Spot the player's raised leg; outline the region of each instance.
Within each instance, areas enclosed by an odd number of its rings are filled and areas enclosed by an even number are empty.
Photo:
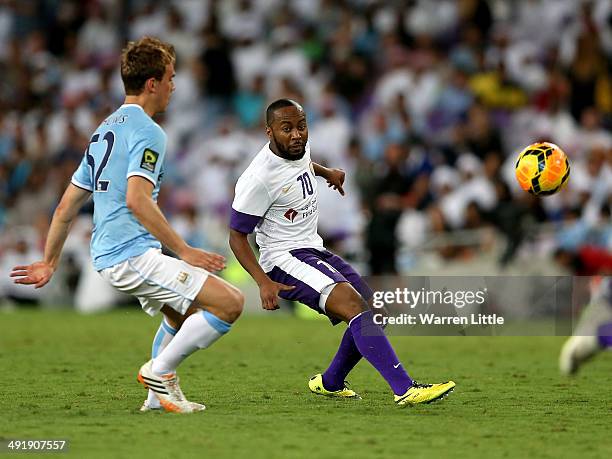
[[[229,331],[232,323],[236,321],[242,311],[244,303],[244,297],[239,290],[220,278],[210,274],[193,302],[192,311],[182,324],[179,331],[171,342],[154,360],[153,368],[156,373],[163,373],[174,372],[180,363],[187,357],[197,350],[207,348]]]
[[[159,355],[141,367],[138,380],[146,386],[154,391],[162,407],[168,411],[186,413],[203,410],[203,405],[198,406],[186,399],[179,386],[176,370],[180,363],[197,350],[207,348],[230,330],[232,324],[240,315],[244,302],[244,297],[240,291],[216,276],[208,275],[204,284],[194,299],[176,335]]]
[[[396,403],[400,406],[431,402],[440,398],[449,393],[455,387],[455,383],[451,381],[439,384],[419,384],[413,381],[406,372],[381,327],[374,322],[373,315],[361,297],[350,284],[344,282],[336,285],[329,296],[326,303],[326,311],[328,315],[334,316],[348,323],[356,347],[364,358],[369,361],[387,382],[394,393]]]
[[[606,322],[597,326],[597,330],[594,334],[576,335],[569,338],[565,343],[561,351],[559,359],[560,372],[565,375],[572,375],[576,373],[581,366],[598,353],[603,350],[612,349],[612,322]]]
[[[155,359],[166,347],[174,337],[187,317],[198,310],[196,307],[190,307],[185,315],[180,314],[169,306],[165,305],[160,309],[164,317],[154,338],[152,346],[152,359]],[[141,412],[154,411],[163,409],[154,390],[149,389],[148,395],[140,409]],[[193,411],[200,411],[205,409],[204,405],[199,403],[191,402]]]
[[[591,283],[591,298],[589,303],[582,312],[573,334],[563,345],[559,358],[559,366],[562,374],[569,375],[576,373],[581,366],[601,351],[607,349],[612,349],[612,281],[610,277],[594,278]]]

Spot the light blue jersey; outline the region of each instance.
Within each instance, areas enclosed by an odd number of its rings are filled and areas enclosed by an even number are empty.
[[[141,176],[154,184],[153,199],[157,200],[160,184],[163,174],[163,164],[166,146],[166,135],[160,126],[150,118],[138,104],[124,104],[98,126],[91,139],[82,161],[72,178],[72,184],[93,193],[94,207],[94,226],[91,244],[91,254],[94,266],[98,271],[115,265],[129,258],[140,255],[150,248],[160,248],[161,244],[144,228],[126,206],[127,179],[132,176]]]

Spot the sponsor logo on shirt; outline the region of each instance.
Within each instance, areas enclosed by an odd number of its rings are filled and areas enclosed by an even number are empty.
[[[284,217],[293,222],[298,213],[297,211],[293,209],[290,209],[285,212]]]
[[[152,173],[154,172],[159,157],[158,153],[153,150],[146,148],[143,153],[141,162],[140,167]]]
[[[304,206],[299,209],[300,212],[302,212],[302,218],[304,219],[316,213],[318,208],[317,201],[316,197],[315,199],[314,197],[311,201]]]

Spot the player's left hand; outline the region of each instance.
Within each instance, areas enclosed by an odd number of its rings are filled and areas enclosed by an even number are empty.
[[[15,266],[9,276],[15,278],[13,282],[17,284],[31,285],[33,284],[36,289],[40,288],[47,284],[51,278],[54,272],[54,270],[51,265],[43,261],[39,261],[28,265],[23,265]]]
[[[345,195],[343,188],[345,177],[345,172],[340,169],[329,169],[328,177],[327,175],[326,179],[329,187],[331,187],[336,190],[343,196]]]

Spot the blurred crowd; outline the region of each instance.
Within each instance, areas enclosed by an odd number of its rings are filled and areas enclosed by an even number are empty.
[[[228,214],[235,180],[266,140],[262,116],[268,102],[284,96],[300,101],[307,112],[313,160],[347,170],[347,196],[343,198],[325,189],[320,192],[320,230],[328,245],[351,259],[362,260],[368,273],[397,273],[400,254],[418,254],[438,235],[477,234],[464,244],[451,237],[434,247],[441,260],[467,259],[487,249],[489,232],[502,237],[505,245],[498,260],[501,266],[511,262],[537,225],[553,227],[554,240],[545,247],[548,255],[579,272],[601,271],[601,263],[609,263],[612,240],[610,212],[612,189],[612,0],[124,0],[0,0],[0,264],[6,274],[9,264],[40,257],[49,219],[97,124],[122,103],[124,97],[117,59],[126,41],[150,34],[172,43],[177,50],[176,90],[168,111],[157,119],[168,133],[167,169],[160,204],[178,230],[193,245],[225,252]],[[572,171],[568,186],[556,196],[539,199],[519,190],[513,175],[517,153],[528,144],[542,139],[559,144],[569,156]],[[86,217],[68,242],[79,267],[90,229]]]

